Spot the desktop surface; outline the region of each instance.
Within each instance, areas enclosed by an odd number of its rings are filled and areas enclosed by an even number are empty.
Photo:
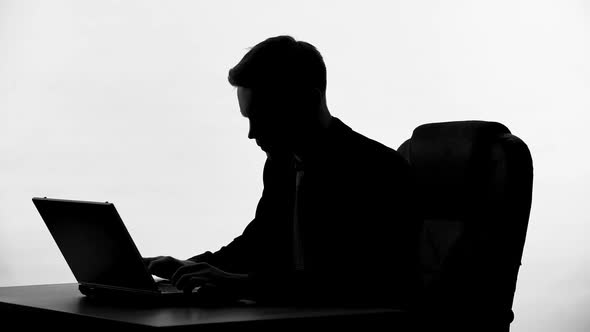
[[[79,293],[77,283],[38,285],[28,286],[0,287],[0,311],[3,317],[11,317],[23,324],[32,323],[38,317],[43,320],[45,325],[57,324],[64,327],[73,322],[80,326],[93,326],[141,328],[153,328],[178,330],[198,327],[200,331],[246,329],[263,330],[314,327],[367,327],[371,330],[381,329],[392,331],[402,331],[408,317],[404,311],[390,308],[312,307],[284,306],[263,306],[245,303],[228,306],[209,307],[171,304],[163,305],[123,303],[103,300],[99,301],[87,297]]]

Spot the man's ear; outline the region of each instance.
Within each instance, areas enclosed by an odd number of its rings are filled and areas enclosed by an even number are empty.
[[[315,88],[304,88],[299,91],[299,96],[298,101],[299,107],[312,108],[316,108],[320,107],[322,100],[322,94],[319,89]]]
[[[321,106],[323,95],[319,89],[315,88],[299,88],[295,95],[296,97],[294,102],[295,108],[315,109],[319,109]],[[314,117],[316,115],[311,112],[307,115]]]

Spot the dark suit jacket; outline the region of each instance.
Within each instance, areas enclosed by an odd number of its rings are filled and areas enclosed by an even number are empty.
[[[334,301],[339,303],[404,305],[415,290],[419,224],[413,215],[412,175],[406,160],[394,150],[354,131],[337,118],[334,118],[325,135],[319,142],[314,155],[304,161],[305,181],[302,203],[301,227],[304,238],[306,269],[303,273],[292,273],[292,233],[295,187],[294,159],[292,155],[268,155],[263,174],[264,189],[254,218],[241,235],[215,253],[208,252],[189,259],[196,261],[204,261],[230,272],[250,274],[256,282],[255,297],[259,299],[303,299],[313,301]]]

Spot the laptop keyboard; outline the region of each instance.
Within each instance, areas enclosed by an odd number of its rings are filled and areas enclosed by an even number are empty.
[[[178,289],[173,285],[170,283],[166,281],[159,281],[158,283],[157,281],[157,286],[161,293],[181,293],[182,291]]]

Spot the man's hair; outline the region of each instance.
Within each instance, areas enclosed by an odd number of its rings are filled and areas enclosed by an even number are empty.
[[[229,70],[228,80],[231,85],[252,88],[262,87],[275,89],[283,87],[290,88],[316,88],[325,96],[327,82],[326,67],[322,56],[314,46],[304,41],[296,41],[293,37],[286,35],[267,38],[250,49],[236,66]]]

